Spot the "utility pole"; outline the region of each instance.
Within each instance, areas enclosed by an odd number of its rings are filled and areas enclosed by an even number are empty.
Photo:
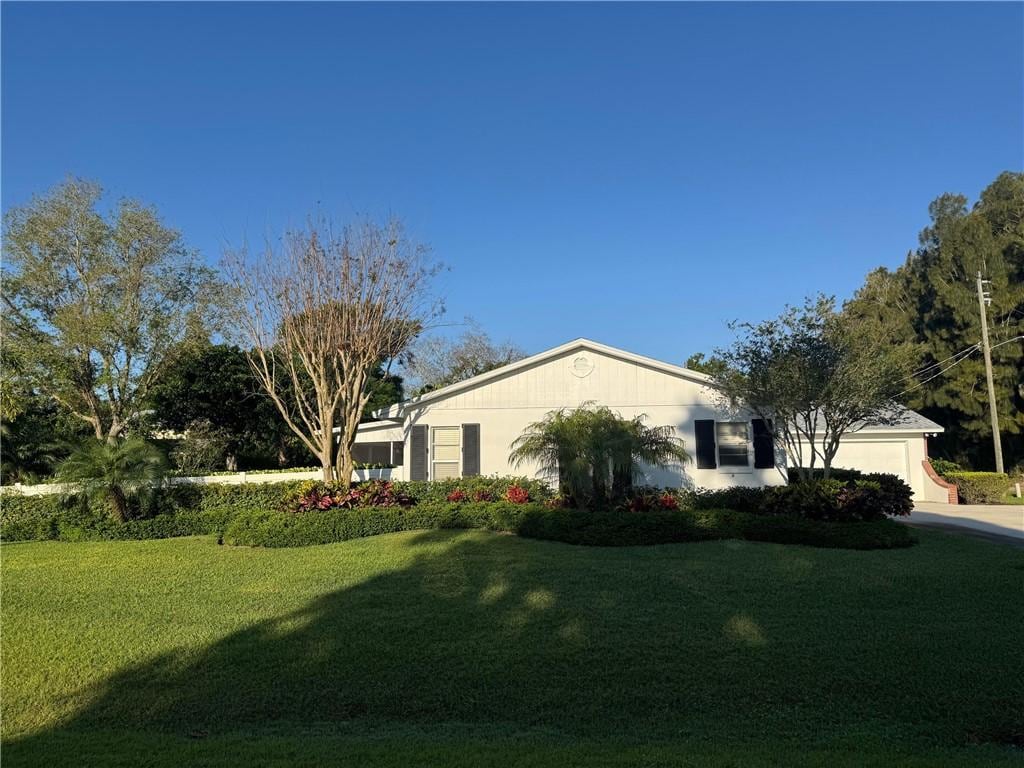
[[[992,368],[987,322],[986,305],[991,299],[986,294],[983,287],[984,283],[990,281],[983,281],[980,270],[977,274],[977,288],[982,330],[982,345],[986,374],[989,399],[996,470],[999,473],[1004,473],[1004,468],[998,419],[996,398]]]

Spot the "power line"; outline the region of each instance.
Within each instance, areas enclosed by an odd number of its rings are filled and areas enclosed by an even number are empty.
[[[989,350],[1020,340],[1024,340],[1024,335],[1019,335],[1006,340],[991,346]]]
[[[979,347],[981,343],[976,343],[965,348],[942,360],[936,362],[916,371],[903,379],[905,380],[914,379],[928,372],[932,369],[939,367],[946,362],[953,359],[966,352],[972,351]]]
[[[963,353],[957,360],[928,378],[909,388],[893,396],[898,397],[909,392],[921,387],[942,375],[970,357],[973,352],[977,351],[981,345],[977,344],[962,351]]]

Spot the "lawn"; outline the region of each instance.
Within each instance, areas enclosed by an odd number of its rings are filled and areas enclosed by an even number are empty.
[[[2,724],[4,766],[354,765],[691,766],[1021,765],[1021,751],[1004,745],[1024,734],[1024,600],[1024,551],[939,532],[920,532],[921,545],[908,550],[859,552],[728,541],[627,549],[584,548],[484,532],[431,531],[388,535],[305,549],[266,550],[222,547],[212,537],[138,542],[6,544],[2,548]]]

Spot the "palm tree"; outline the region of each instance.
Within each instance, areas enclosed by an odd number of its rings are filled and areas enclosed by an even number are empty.
[[[632,488],[634,483],[643,476],[643,466],[664,468],[677,464],[683,464],[691,460],[681,439],[677,437],[673,426],[647,426],[645,422],[647,418],[646,414],[641,414],[628,421],[620,420],[623,433],[612,456],[612,485],[613,495],[620,498],[628,493]]]
[[[526,462],[539,464],[540,473],[551,479],[557,478],[561,492],[566,497],[579,503],[593,495],[589,443],[591,432],[588,422],[588,413],[583,409],[575,410],[564,408],[550,412],[540,421],[530,424],[520,437],[515,440],[511,447],[510,461],[516,468]]]
[[[643,466],[665,467],[688,461],[689,456],[671,426],[650,427],[645,424],[646,416],[640,415],[627,420],[604,406],[597,407],[588,402],[577,409],[561,409],[549,412],[542,420],[529,425],[522,435],[513,443],[510,461],[517,467],[528,461],[538,464],[541,472],[549,477],[557,477],[563,494],[577,505],[588,503],[605,504],[628,493],[641,475]]]
[[[66,446],[54,436],[52,425],[37,414],[27,413],[9,421],[0,422],[0,442],[2,446],[0,453],[0,478],[4,484],[37,482],[41,476],[49,475],[62,454],[66,454]]]
[[[56,478],[87,500],[102,500],[108,504],[113,518],[121,523],[128,519],[130,502],[145,497],[162,484],[166,476],[166,460],[158,449],[137,437],[110,443],[91,440],[72,453],[59,467]]]

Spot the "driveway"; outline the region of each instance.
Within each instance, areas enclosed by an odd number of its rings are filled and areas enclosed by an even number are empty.
[[[910,524],[926,527],[933,527],[971,535],[1024,547],[1024,505],[952,505],[929,502],[918,502],[908,520]]]

